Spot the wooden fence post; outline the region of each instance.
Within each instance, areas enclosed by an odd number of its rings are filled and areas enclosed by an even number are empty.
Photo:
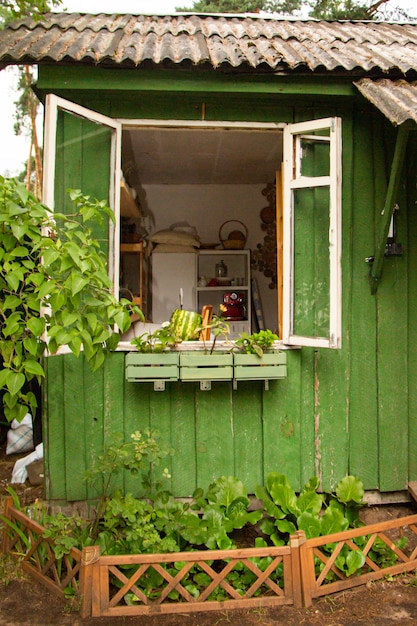
[[[82,618],[90,617],[92,613],[93,577],[94,571],[94,564],[98,562],[100,557],[100,550],[99,546],[89,546],[83,548],[80,568],[79,589],[81,602],[80,613]]]
[[[312,604],[312,592],[314,588],[316,580],[315,577],[313,553],[312,549],[307,546],[307,539],[304,531],[297,531],[299,538],[299,547],[300,563],[302,587],[303,598],[302,601],[304,607],[310,607]]]
[[[10,549],[10,538],[9,533],[10,529],[6,523],[4,523],[3,526],[2,540],[2,544],[1,548],[3,553],[6,554]],[[13,500],[12,496],[6,496],[4,499],[4,517],[9,520],[11,520],[10,510],[13,505]]]
[[[301,608],[303,605],[303,591],[302,586],[303,584],[301,568],[300,550],[300,546],[303,542],[303,538],[299,531],[297,531],[292,535],[290,537],[291,561],[292,581],[292,595],[293,603],[295,608]],[[305,535],[304,540],[305,542]]]

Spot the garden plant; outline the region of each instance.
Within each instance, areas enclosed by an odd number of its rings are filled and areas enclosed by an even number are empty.
[[[93,199],[76,190],[69,191],[74,210],[72,214],[53,213],[16,180],[0,177],[0,388],[5,416],[8,421],[15,419],[21,421],[27,412],[35,414],[37,401],[28,385],[35,379],[40,385],[45,375],[42,360],[43,354],[54,354],[64,344],[77,357],[82,352],[94,371],[102,365],[107,354],[117,346],[121,333],[130,327],[130,313],[135,312],[142,316],[139,309],[126,300],[117,300],[112,291],[112,284],[108,274],[106,256],[92,233],[92,223],[106,219],[114,220],[114,215],[104,202]]]
[[[285,475],[271,471],[264,484],[256,487],[256,495],[262,506],[250,511],[250,500],[242,482],[234,476],[221,476],[204,489],[198,487],[189,501],[177,500],[163,482],[170,477],[167,469],[159,470],[163,459],[174,451],[161,449],[153,433],[137,431],[125,442],[118,436],[96,460],[85,478],[103,494],[94,507],[91,519],[49,514],[45,506],[37,502],[30,515],[46,528],[45,536],[53,540],[55,555],[60,560],[74,547],[98,545],[102,555],[178,553],[171,562],[161,566],[173,577],[183,568],[179,553],[196,550],[229,550],[237,547],[236,530],[249,531],[256,548],[285,545],[297,530],[304,530],[307,538],[323,536],[363,525],[359,517],[359,510],[363,505],[364,487],[359,477],[347,476],[340,480],[333,493],[319,492],[319,480],[313,476],[298,495]],[[367,540],[366,534],[354,540],[357,550],[344,545],[337,558],[336,565],[348,578],[360,573],[365,564],[364,547]],[[182,586],[196,599],[211,582],[211,577],[194,563],[182,579]],[[160,571],[151,568],[136,584],[148,598],[157,599],[167,583]],[[143,487],[144,496],[137,498],[112,487],[114,477],[124,470],[135,475]],[[256,580],[256,574],[240,563],[227,576],[227,582],[242,595]],[[381,541],[376,540],[367,556],[381,568],[395,563],[398,555]],[[273,557],[250,557],[260,571],[266,571]],[[217,586],[210,595],[209,600],[227,600],[227,594],[223,586]],[[283,585],[282,563],[269,575],[279,587]],[[125,565],[123,570],[128,578],[136,573],[137,565]],[[130,591],[123,600],[132,605],[140,600]],[[173,589],[169,596],[172,601],[180,600],[177,589]],[[324,547],[329,557],[336,546],[330,542]],[[317,575],[323,568],[323,562],[316,558],[315,563]],[[335,574],[330,570],[326,576],[326,583],[334,580]],[[116,576],[112,582],[117,589],[122,584]],[[407,539],[401,538],[397,545],[404,547]]]

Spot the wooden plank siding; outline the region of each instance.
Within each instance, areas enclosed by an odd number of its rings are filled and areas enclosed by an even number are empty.
[[[404,256],[386,258],[377,295],[371,295],[365,258],[375,253],[374,233],[386,192],[396,132],[382,116],[359,98],[352,103],[342,98],[333,106],[305,94],[277,95],[198,93],[195,85],[195,93],[148,93],[144,99],[135,91],[111,101],[108,93],[92,107],[91,94],[74,92],[71,99],[110,115],[130,118],[201,119],[203,101],[206,119],[289,122],[336,115],[342,116],[343,140],[343,239],[342,260],[343,319],[342,350],[304,348],[288,352],[288,378],[270,383],[270,391],[265,391],[261,382],[241,382],[235,391],[229,382],[214,382],[211,391],[200,391],[197,383],[167,383],[165,392],[155,392],[151,383],[127,383],[124,378],[124,353],[114,353],[101,371],[92,374],[82,358],[65,355],[47,358],[47,399],[44,409],[44,433],[46,444],[47,497],[52,500],[80,500],[93,495],[93,487],[82,480],[83,473],[91,464],[91,460],[107,443],[112,432],[121,431],[127,439],[133,431],[150,427],[159,432],[161,446],[173,448],[175,454],[163,463],[171,474],[169,485],[177,496],[190,496],[197,486],[205,487],[222,473],[238,475],[251,493],[270,471],[286,473],[297,491],[314,475],[320,476],[323,489],[332,489],[347,472],[360,476],[368,490],[394,491],[406,489],[407,481],[417,479],[417,391],[416,387],[417,295],[416,136],[412,133],[407,160],[407,186],[402,188],[397,223],[399,240],[404,246]],[[115,484],[138,495],[142,487],[131,476],[121,476]],[[46,83],[41,71],[40,86]],[[61,89],[64,98],[72,94]]]

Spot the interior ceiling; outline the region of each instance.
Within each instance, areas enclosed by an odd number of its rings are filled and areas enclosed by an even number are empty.
[[[275,179],[275,173],[282,161],[282,131],[276,130],[191,129],[143,128],[125,130],[123,134],[123,170],[130,184],[150,185],[163,184],[170,185],[183,184],[262,184]]]

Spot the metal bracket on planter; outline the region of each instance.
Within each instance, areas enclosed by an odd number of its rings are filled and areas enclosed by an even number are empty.
[[[269,379],[264,379],[264,389],[265,391],[269,391]],[[233,382],[233,390],[237,390],[238,386],[238,382],[234,377]]]
[[[165,391],[165,381],[163,380],[155,380],[154,383],[154,391]]]
[[[207,380],[201,380],[200,383],[200,390],[203,391],[210,391],[211,389],[211,381]]]

